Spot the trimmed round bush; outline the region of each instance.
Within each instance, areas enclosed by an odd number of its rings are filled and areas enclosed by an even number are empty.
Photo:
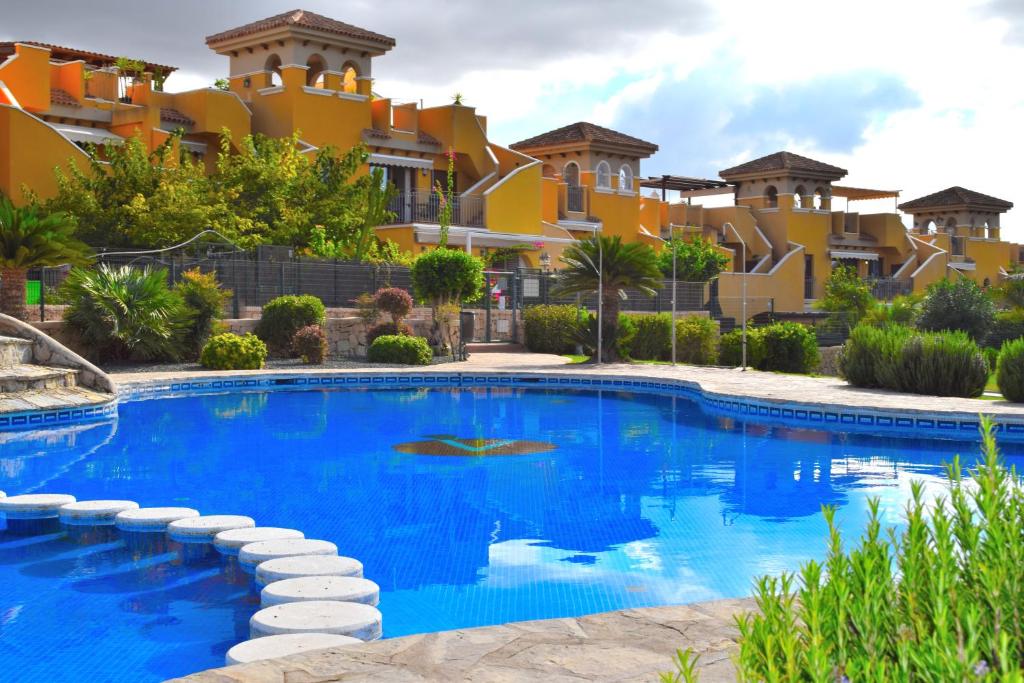
[[[576,307],[569,305],[537,305],[526,308],[523,313],[525,344],[528,350],[537,353],[562,354],[571,353],[574,349],[580,325],[580,313]]]
[[[298,330],[292,340],[292,351],[308,364],[322,364],[328,355],[328,344],[326,335],[320,325],[309,325]]]
[[[1004,343],[999,353],[996,369],[996,377],[999,390],[1006,399],[1013,402],[1024,402],[1024,339],[1018,339]]]
[[[700,365],[711,365],[716,363],[718,359],[718,347],[719,329],[717,324],[709,318],[700,316],[687,316],[676,320],[676,358],[678,362]],[[638,331],[637,338],[641,336]],[[668,354],[671,355],[671,347]]]
[[[377,338],[387,335],[412,335],[412,330],[410,326],[404,323],[397,327],[393,322],[386,322],[373,325],[367,330],[366,337],[366,342],[367,346],[371,345]]]
[[[378,337],[368,348],[368,361],[376,363],[394,363],[410,365],[429,365],[433,356],[430,346],[424,338],[404,335],[386,335]]]
[[[638,360],[669,360],[671,355],[671,315],[666,313],[657,314],[635,314],[630,316],[635,328],[635,335],[629,350],[629,357]]]
[[[203,348],[200,358],[201,363],[205,368],[220,370],[249,370],[262,368],[267,356],[267,347],[258,337],[250,333],[240,336],[233,333],[224,333],[212,337]]]
[[[261,318],[255,330],[257,336],[266,343],[271,352],[280,355],[290,354],[292,338],[298,330],[309,325],[322,325],[325,320],[325,307],[320,299],[311,295],[286,295],[270,300],[263,308]]]
[[[401,288],[390,287],[378,290],[374,296],[374,302],[378,310],[391,316],[392,321],[395,325],[399,325],[403,318],[407,317],[411,312],[413,307],[413,301],[411,295]]]
[[[413,288],[417,298],[435,305],[452,302],[471,302],[479,298],[483,293],[484,281],[482,260],[471,255],[460,249],[438,248],[418,255],[411,266],[411,275]]]
[[[728,367],[739,367],[742,363],[742,328],[737,328],[719,337],[719,348],[718,363]],[[748,326],[747,331],[747,366],[757,368],[763,365],[765,354],[763,328]]]
[[[819,358],[816,334],[809,328],[796,322],[779,322],[763,327],[764,355],[763,363],[757,368],[762,370],[796,373],[809,373],[817,366]]]

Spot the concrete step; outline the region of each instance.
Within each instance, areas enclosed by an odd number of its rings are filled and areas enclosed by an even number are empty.
[[[64,408],[74,408],[105,404],[115,399],[111,394],[103,393],[77,386],[50,389],[18,391],[19,392],[0,393],[0,413],[13,413],[38,410],[43,409],[48,410]]]
[[[0,368],[9,367],[22,364],[31,363],[33,356],[33,343],[26,339],[24,339],[0,335]]]
[[[466,345],[468,353],[521,353],[525,351],[523,345],[510,342],[471,342]]]
[[[25,364],[19,364],[6,367],[0,367],[0,396],[18,392],[76,387],[79,371],[74,369],[53,367]]]

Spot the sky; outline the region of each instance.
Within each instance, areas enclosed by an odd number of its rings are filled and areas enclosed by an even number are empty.
[[[860,0],[856,3],[815,0],[614,0],[488,0],[306,0],[300,7],[397,38],[396,48],[374,62],[375,92],[399,100],[422,100],[426,106],[447,103],[456,92],[488,118],[490,139],[504,145],[582,119],[658,143],[660,151],[642,164],[642,175],[674,174],[710,177],[737,163],[784,149],[849,169],[845,184],[902,191],[903,201],[958,184],[1020,205],[1004,219],[1004,236],[1024,242],[1024,183],[1020,183],[1024,143],[1024,0]],[[118,0],[1,0],[0,40],[37,40],[179,66],[166,85],[169,91],[207,86],[227,72],[227,60],[206,49],[204,36],[297,7],[268,0],[186,0],[128,3]],[[852,203],[851,210],[893,210],[890,202]]]

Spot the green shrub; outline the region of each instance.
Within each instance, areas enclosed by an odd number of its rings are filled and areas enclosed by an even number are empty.
[[[327,338],[321,326],[317,325],[309,325],[298,330],[292,340],[292,351],[307,364],[322,364],[328,355],[328,345]]]
[[[695,239],[677,239],[664,245],[657,255],[657,267],[666,278],[671,278],[673,274],[673,244],[676,258],[675,269],[676,280],[680,282],[707,282],[718,276],[730,264],[731,258],[724,253],[711,241],[699,237]]]
[[[891,303],[878,301],[870,308],[862,319],[860,323],[880,326],[894,324],[908,326],[912,326],[919,315],[922,297],[916,294],[896,296]]]
[[[842,376],[852,385],[867,388],[897,388],[897,383],[894,373],[900,353],[906,340],[913,332],[907,328],[896,325],[878,327],[862,324],[855,328],[844,345],[839,358],[839,369]]]
[[[614,338],[608,339],[610,327],[606,325],[600,340],[603,349],[607,349],[610,344],[614,346],[617,359],[630,359],[630,348],[636,337],[637,329],[632,317],[626,314],[620,313],[618,319],[618,324],[614,329]],[[574,342],[582,346],[586,353],[592,355],[596,354],[598,343],[598,327],[596,314],[586,313],[576,330]]]
[[[996,313],[993,323],[985,339],[985,345],[994,349],[1000,349],[1004,342],[1024,337],[1024,309],[1017,308]]]
[[[833,313],[836,320],[849,327],[854,325],[876,304],[870,287],[858,274],[856,268],[840,265],[833,268],[825,284],[824,296],[815,304],[815,308]]]
[[[179,281],[173,288],[184,304],[188,319],[188,325],[183,341],[191,358],[196,358],[209,338],[214,334],[219,321],[223,316],[224,307],[232,296],[232,291],[222,289],[214,273],[203,273],[197,268],[182,273]]]
[[[368,349],[368,361],[378,363],[394,363],[410,365],[429,365],[434,354],[425,338],[402,335],[385,335],[375,339]]]
[[[618,319],[618,325],[615,331],[615,337],[612,341],[620,358],[627,359],[631,357],[631,348],[637,336],[637,327],[632,316],[620,312]],[[609,344],[609,340],[602,338],[602,345]],[[609,331],[606,329],[604,335]]]
[[[414,291],[418,299],[434,305],[475,301],[484,292],[483,261],[459,249],[437,248],[417,256],[411,267],[411,276]]]
[[[392,322],[387,322],[374,325],[367,330],[366,337],[366,343],[369,347],[378,337],[389,335],[413,335],[412,328],[408,325],[403,323],[401,326],[397,326]]]
[[[1024,656],[1024,624],[1018,616],[1024,596],[1020,567],[1024,551],[1024,487],[1016,472],[1006,468],[994,442],[992,420],[982,419],[983,459],[965,474],[958,457],[948,468],[949,488],[936,502],[926,495],[922,482],[913,482],[903,530],[886,532],[878,497],[870,500],[867,527],[856,541],[842,537],[832,506],[823,509],[830,532],[825,562],[809,561],[796,573],[762,577],[755,582],[756,611],[739,616],[740,647],[736,664],[738,681],[1020,681]]]
[[[1017,339],[1005,343],[999,353],[996,369],[996,377],[998,386],[1005,399],[1014,402],[1024,402],[1024,339]]]
[[[212,337],[206,344],[201,352],[200,361],[204,367],[217,370],[249,370],[262,368],[267,356],[267,347],[258,337],[250,333],[241,336],[231,333],[224,333]]]
[[[996,372],[998,359],[1000,350],[992,347],[985,347],[981,349],[990,373]]]
[[[629,316],[635,329],[629,351],[629,357],[638,360],[670,360],[671,354],[671,315],[666,312],[656,314],[634,314]]]
[[[730,367],[739,367],[742,363],[742,328],[737,328],[720,336],[718,363]],[[748,326],[747,331],[747,366],[756,368],[764,365],[765,352],[763,328]]]
[[[69,325],[79,334],[87,355],[101,361],[120,360],[176,360],[180,357],[189,317],[181,298],[167,286],[167,270],[126,266],[114,267],[102,264],[94,269],[73,268],[61,288],[62,295],[69,303],[64,316]]]
[[[676,358],[677,362],[699,365],[714,365],[718,359],[719,328],[716,322],[707,317],[697,316],[686,316],[676,321]]]
[[[756,368],[763,370],[796,373],[809,373],[817,366],[819,359],[816,335],[810,328],[795,322],[779,322],[763,327],[764,360]]]
[[[278,355],[290,354],[292,339],[298,330],[309,325],[322,325],[325,320],[325,308],[321,300],[311,295],[287,295],[270,300],[263,308],[261,318],[255,330],[257,336],[266,343],[271,352]]]
[[[985,292],[973,281],[966,278],[961,278],[955,281],[941,280],[929,286],[917,322],[919,328],[926,331],[961,330],[977,341],[983,341],[991,329],[994,319],[994,304]]]
[[[526,347],[532,352],[538,353],[561,354],[571,353],[574,349],[579,323],[580,312],[576,307],[567,305],[538,305],[526,308],[523,313],[523,321]]]

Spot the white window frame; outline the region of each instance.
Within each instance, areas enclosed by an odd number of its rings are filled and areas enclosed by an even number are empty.
[[[618,174],[618,184],[620,192],[631,193],[634,191],[633,185],[634,179],[633,168],[628,164],[624,164],[620,166]]]
[[[611,172],[610,165],[607,161],[601,160],[596,167],[596,188],[604,190],[608,190],[612,189],[611,180]]]

